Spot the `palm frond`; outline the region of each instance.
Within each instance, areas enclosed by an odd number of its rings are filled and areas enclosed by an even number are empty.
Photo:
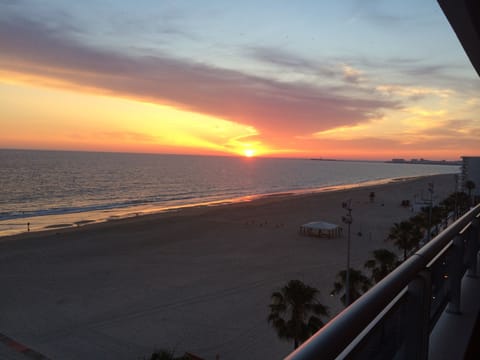
[[[328,308],[320,303],[317,298],[319,291],[315,288],[305,284],[298,280],[290,280],[285,286],[271,295],[270,313],[267,319],[268,321],[276,331],[279,338],[285,340],[294,340],[295,344],[304,341],[321,327],[323,323],[319,316],[328,316]]]

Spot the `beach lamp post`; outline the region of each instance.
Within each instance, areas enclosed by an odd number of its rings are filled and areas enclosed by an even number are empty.
[[[434,185],[431,181],[431,183],[428,183],[428,190],[430,194],[429,205],[428,223],[427,242],[427,243],[430,242],[431,238],[431,231],[432,215],[433,197],[434,189]]]
[[[455,221],[458,217],[458,211],[457,198],[458,190],[459,176],[460,175],[456,174],[454,176],[455,181],[454,198],[454,219]]]
[[[346,292],[345,305],[347,308],[350,304],[350,243],[351,233],[350,228],[353,221],[351,203],[351,199],[346,202],[342,202],[342,207],[347,210],[347,214],[344,216],[342,216],[342,220],[347,226],[347,258],[346,281],[346,287],[345,285]]]

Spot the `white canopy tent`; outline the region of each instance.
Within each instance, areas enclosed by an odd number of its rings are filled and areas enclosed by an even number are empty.
[[[304,235],[313,236],[332,238],[339,237],[342,235],[342,229],[340,226],[322,221],[317,221],[315,222],[311,222],[304,224],[300,227],[300,233]]]

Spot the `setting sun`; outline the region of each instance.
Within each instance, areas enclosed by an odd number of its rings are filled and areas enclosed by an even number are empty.
[[[244,155],[247,157],[253,157],[255,154],[255,150],[251,149],[245,149],[244,151]]]

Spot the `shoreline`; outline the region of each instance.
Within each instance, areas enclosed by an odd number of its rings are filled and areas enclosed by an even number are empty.
[[[202,207],[215,207],[228,206],[233,204],[251,202],[271,198],[282,198],[290,196],[299,196],[308,195],[374,186],[405,181],[409,181],[434,176],[451,175],[449,174],[441,174],[437,175],[426,175],[368,180],[360,182],[334,185],[328,185],[321,187],[289,190],[269,193],[253,194],[210,201],[199,202],[169,206],[153,205],[143,205],[124,208],[99,210],[27,217],[20,217],[4,220],[0,220],[0,226],[16,226],[24,228],[18,231],[14,229],[0,230],[0,241],[7,237],[24,234],[44,232],[61,229],[78,228],[93,224],[105,223],[133,218],[166,213],[176,212],[186,209]],[[50,222],[41,221],[49,218],[58,219],[58,221]],[[70,217],[71,221],[64,221]],[[39,220],[36,224],[35,219]],[[36,225],[39,223],[43,225]]]
[[[310,194],[276,196],[222,206],[203,206],[76,227],[16,235],[0,239],[0,273],[2,277],[2,295],[0,299],[2,332],[51,358],[78,360],[114,357],[120,360],[143,358],[157,348],[176,348],[179,355],[186,351],[210,360],[219,354],[221,359],[240,360],[248,353],[251,360],[283,358],[292,350],[291,343],[281,342],[266,320],[271,294],[295,278],[320,290],[319,301],[329,307],[331,318],[343,308],[338,298],[329,296],[336,274],[345,267],[346,236],[329,239],[299,235],[299,226],[311,221],[325,221],[345,227],[340,220],[345,213],[341,203],[351,198],[353,211],[351,251],[351,267],[361,269],[373,250],[379,248],[393,249],[392,244],[384,241],[392,224],[412,216],[412,210],[401,206],[401,200],[414,198],[427,191],[429,182],[434,182],[438,202],[453,192],[454,178],[452,173],[369,186]],[[371,191],[376,193],[373,203],[369,197]]]

